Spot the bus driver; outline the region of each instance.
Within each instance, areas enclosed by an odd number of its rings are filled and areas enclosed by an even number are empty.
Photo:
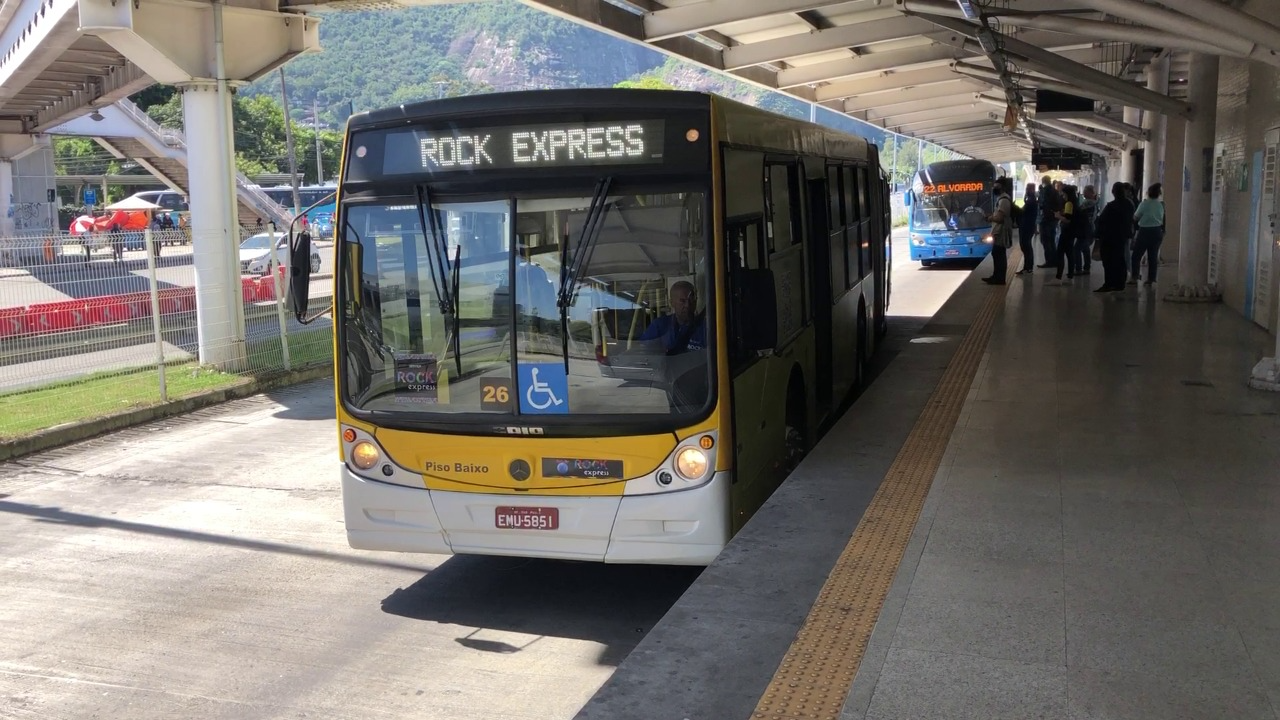
[[[672,284],[669,293],[669,297],[672,313],[658,318],[646,328],[638,340],[650,340],[661,339],[663,349],[670,355],[686,351],[700,350],[706,347],[705,326],[702,313],[693,313],[696,306],[696,293],[693,284],[683,279]]]

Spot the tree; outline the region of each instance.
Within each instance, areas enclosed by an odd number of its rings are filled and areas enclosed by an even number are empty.
[[[164,105],[180,94],[174,86],[156,84],[149,87],[133,95],[129,99],[145,111],[156,105]]]
[[[615,88],[629,88],[659,90],[675,90],[676,88],[662,78],[653,75],[645,74],[634,79],[624,80],[619,82],[614,85]]]

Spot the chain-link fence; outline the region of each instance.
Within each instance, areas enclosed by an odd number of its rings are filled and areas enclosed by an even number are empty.
[[[242,232],[238,248],[221,248],[222,236],[192,241],[189,230],[172,230],[0,238],[0,442],[58,425],[249,382],[250,377],[331,364],[332,330],[327,315],[302,326],[283,305],[287,244],[264,233]],[[313,243],[308,265],[312,314],[329,306],[332,294],[333,243]],[[211,269],[218,266],[202,253],[238,253],[238,265],[219,277]]]

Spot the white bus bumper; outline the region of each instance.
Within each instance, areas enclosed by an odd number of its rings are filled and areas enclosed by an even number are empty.
[[[583,497],[508,495],[431,491],[360,478],[342,464],[341,471],[345,521],[350,546],[357,549],[446,554],[479,554],[556,558],[615,563],[709,565],[729,539],[729,473],[716,473],[709,483],[693,489],[648,495]],[[559,509],[559,529],[553,530],[498,529],[495,525],[495,509],[499,506],[533,507],[553,506]]]

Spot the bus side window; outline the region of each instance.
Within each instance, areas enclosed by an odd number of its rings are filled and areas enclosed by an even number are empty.
[[[862,276],[860,270],[861,220],[863,219],[857,200],[857,186],[853,167],[848,165],[842,167],[843,189],[842,187],[846,210],[847,283],[846,288],[852,287],[857,284]]]
[[[795,228],[795,212],[798,207],[798,194],[795,180],[796,166],[779,164],[766,166],[766,195],[768,218],[768,226],[766,231],[769,252],[773,253],[799,243],[801,239]]]
[[[860,234],[861,276],[865,277],[873,273],[871,246],[871,234],[870,221],[872,214],[870,191],[868,184],[868,172],[866,167],[859,167],[857,171],[858,177],[858,198],[861,219],[865,221]]]
[[[845,240],[846,213],[841,186],[841,174],[839,166],[828,166],[828,177],[829,235],[830,266],[832,295],[833,301],[842,296],[847,288],[847,246]]]

